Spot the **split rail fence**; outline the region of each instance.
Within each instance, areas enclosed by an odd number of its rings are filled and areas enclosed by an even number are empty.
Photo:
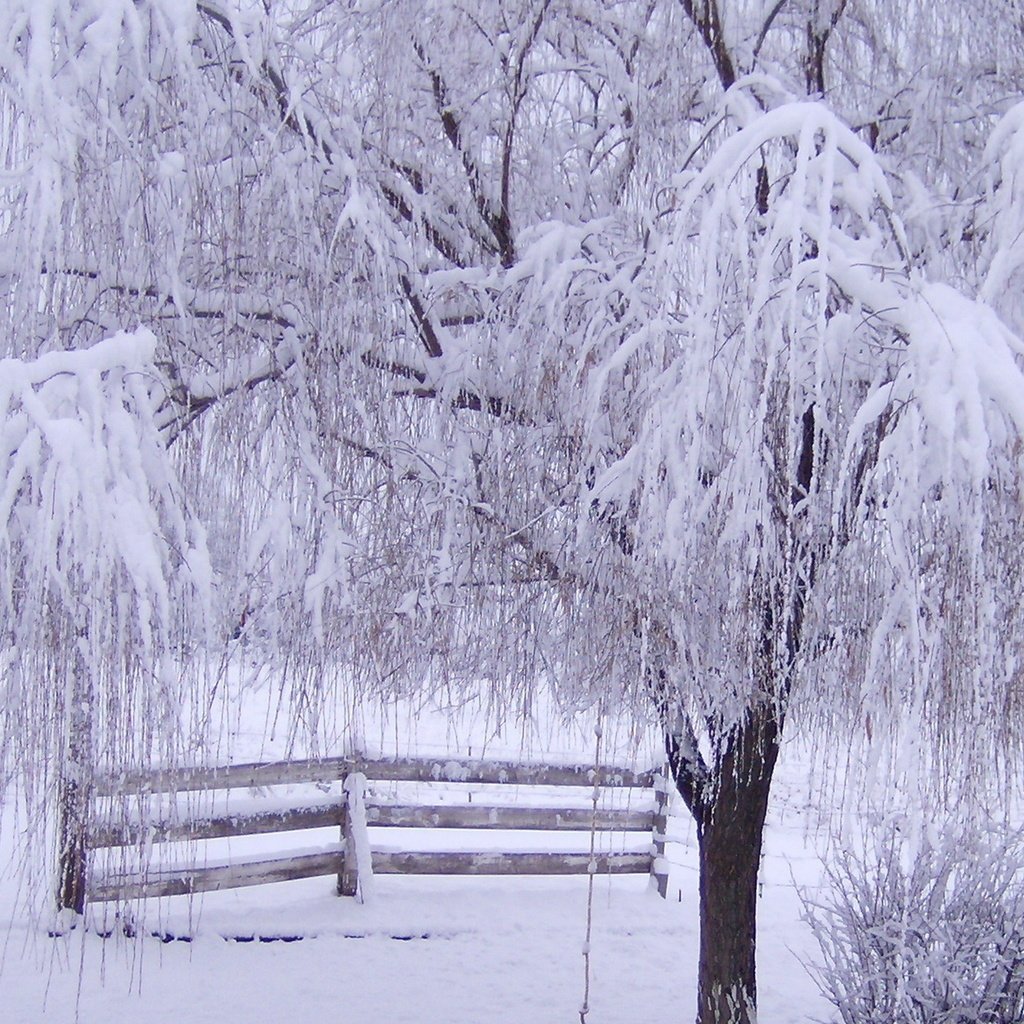
[[[663,773],[610,766],[524,765],[510,762],[439,759],[371,759],[353,756],[318,760],[243,764],[207,769],[181,769],[123,776],[94,785],[90,797],[106,813],[76,813],[73,820],[87,822],[81,833],[64,838],[58,902],[81,913],[85,900],[94,902],[186,894],[336,874],[338,895],[355,896],[368,874],[492,875],[650,874],[663,898],[668,887],[663,848],[667,826],[667,798]],[[430,852],[371,849],[367,828],[409,828],[608,833],[649,833],[652,842],[647,852]],[[311,851],[188,867],[92,873],[93,854],[103,848],[148,848],[151,843],[189,842],[319,828],[338,826],[340,842]],[[109,814],[113,804],[138,805],[155,795],[256,789],[296,783],[340,783],[343,791],[329,801],[198,816],[172,814],[160,819],[114,820]],[[446,786],[590,787],[592,806],[529,806],[379,801],[365,796],[366,782],[442,783]],[[653,791],[645,809],[598,807],[597,795],[603,788]]]

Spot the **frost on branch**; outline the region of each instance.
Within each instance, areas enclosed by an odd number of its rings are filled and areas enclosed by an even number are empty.
[[[1024,420],[1022,344],[987,302],[917,277],[883,167],[868,146],[821,103],[791,102],[755,116],[743,106],[742,126],[713,151],[700,171],[681,174],[660,216],[674,225],[657,251],[660,312],[620,342],[590,375],[592,461],[603,464],[592,485],[593,498],[614,516],[631,509],[630,542],[653,608],[667,592],[683,700],[698,700],[698,719],[734,722],[753,701],[776,700],[785,715],[791,696],[812,713],[849,714],[860,725],[890,721],[894,701],[927,713],[940,732],[958,715],[979,719],[965,734],[991,737],[990,717],[1012,697],[1017,669],[998,654],[1014,627],[1006,555],[1021,549],[1019,476]],[[624,380],[640,383],[625,409],[614,395]],[[607,436],[631,438],[610,459]]]
[[[985,222],[989,229],[987,270],[981,289],[981,296],[1000,310],[1017,329],[1024,327],[1024,310],[1019,297],[1024,277],[1024,161],[1024,103],[1018,103],[1007,112],[992,133],[985,151],[985,159],[991,180],[984,210]]]
[[[157,396],[150,394],[155,337],[147,330],[118,334],[82,351],[50,352],[34,360],[0,360],[0,601],[3,610],[0,757],[5,779],[17,771],[20,790],[31,803],[51,789],[58,764],[77,774],[122,767],[155,752],[173,757],[185,650],[178,643],[182,634],[200,642],[211,583],[203,533],[188,515],[153,416]]]
[[[937,837],[924,836],[915,842],[899,824],[891,821],[869,834],[861,849],[838,851],[827,871],[828,891],[816,899],[804,898],[807,919],[821,948],[822,964],[811,969],[825,997],[833,1003],[843,1024],[880,1024],[894,1020],[913,1024],[957,1024],[971,1022],[1014,1024],[1024,1015],[1024,890],[1021,877],[1021,836],[987,822],[982,828],[942,830]]]

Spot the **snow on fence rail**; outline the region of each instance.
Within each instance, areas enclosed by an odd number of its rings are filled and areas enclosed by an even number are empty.
[[[86,813],[75,818],[87,822],[86,834],[65,845],[60,870],[58,903],[81,912],[83,891],[91,902],[194,893],[337,873],[339,895],[353,896],[372,874],[510,875],[525,874],[650,873],[662,897],[668,884],[663,860],[667,805],[662,773],[611,766],[525,765],[512,762],[423,759],[369,759],[355,756],[315,760],[243,764],[213,768],[188,768],[129,774],[99,781],[92,787],[92,798],[142,798],[158,794],[247,789],[295,783],[342,783],[342,793],[330,801],[177,820],[102,821]],[[427,852],[370,850],[367,827],[651,833],[651,852],[558,853],[493,852]],[[341,842],[310,852],[293,852],[261,859],[156,871],[117,872],[91,877],[90,854],[102,848],[142,848],[152,843],[217,839],[326,827],[339,826]],[[653,789],[654,810],[535,806],[500,806],[403,803],[363,800],[364,781],[494,785]]]

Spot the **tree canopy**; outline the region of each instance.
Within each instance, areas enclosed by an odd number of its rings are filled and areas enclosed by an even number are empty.
[[[677,787],[709,835],[731,783],[770,782],[779,735],[790,715],[879,735],[905,726],[968,773],[1018,742],[1024,323],[1024,118],[1021,22],[1011,2],[898,5],[877,0],[677,0],[304,3],[299,0],[11,0],[0,13],[0,271],[5,299],[0,415],[0,587],[4,603],[2,759],[7,773],[55,763],[76,643],[101,670],[90,683],[109,764],[180,755],[180,688],[203,689],[213,663],[244,642],[313,702],[331,699],[331,678],[353,679],[374,697],[426,687],[486,688],[499,707],[525,709],[538,679],[554,685],[566,709],[622,700],[663,729]]]

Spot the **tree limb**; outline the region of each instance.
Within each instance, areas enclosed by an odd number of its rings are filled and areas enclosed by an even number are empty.
[[[430,79],[434,101],[444,134],[459,157],[463,167],[471,197],[479,215],[494,239],[503,265],[507,268],[515,262],[510,223],[507,206],[507,189],[502,189],[502,204],[497,210],[485,194],[482,176],[476,161],[469,152],[463,135],[462,126],[451,105],[447,84],[440,72],[430,61],[422,44],[415,40],[413,46]],[[510,140],[507,132],[504,160],[508,155]]]
[[[729,89],[736,81],[735,66],[725,41],[717,0],[680,0],[681,5],[697,29],[711,56],[713,64],[723,89]]]

